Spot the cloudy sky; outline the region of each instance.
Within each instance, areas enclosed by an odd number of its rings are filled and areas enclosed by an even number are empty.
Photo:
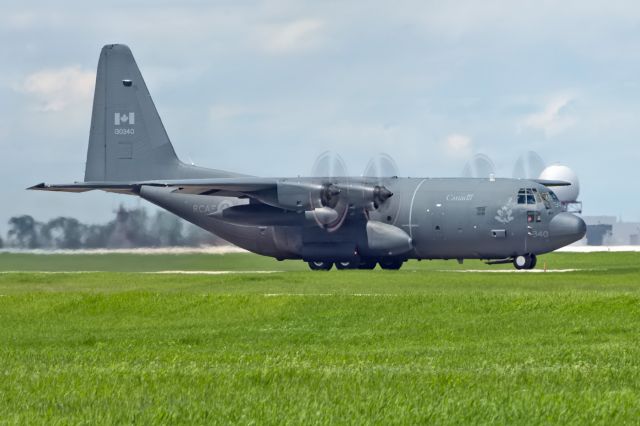
[[[394,156],[402,176],[456,176],[473,154],[484,153],[493,159],[499,176],[510,176],[517,157],[533,149],[548,163],[560,162],[573,168],[580,175],[585,214],[609,214],[640,221],[640,203],[635,191],[640,178],[640,5],[632,1],[396,1],[214,1],[128,1],[106,2],[15,2],[4,4],[0,20],[0,106],[1,190],[0,231],[10,216],[27,213],[40,219],[69,214],[94,223],[106,220],[121,201],[133,205],[145,203],[129,197],[102,193],[54,194],[23,191],[26,187],[42,181],[58,183],[83,179],[95,69],[102,44],[123,42],[131,47],[178,154],[186,162],[262,176],[306,175],[319,153],[330,149],[341,154],[353,175],[361,174],[370,156],[383,151]]]

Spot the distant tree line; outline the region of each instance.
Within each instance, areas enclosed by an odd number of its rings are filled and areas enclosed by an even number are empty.
[[[12,217],[9,221],[9,228],[5,241],[0,237],[0,248],[39,249],[75,249],[120,248],[220,245],[229,243],[167,212],[159,211],[151,215],[143,208],[127,209],[121,205],[115,213],[115,218],[105,224],[85,224],[74,218],[60,217],[44,222],[39,222],[29,215]]]

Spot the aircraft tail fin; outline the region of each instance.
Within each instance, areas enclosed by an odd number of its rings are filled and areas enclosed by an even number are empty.
[[[97,72],[85,175],[85,182],[116,181],[138,181],[158,179],[172,179],[226,177],[238,176],[236,174],[215,170],[201,168],[185,164],[178,159],[131,51],[126,45],[114,44],[102,47]]]

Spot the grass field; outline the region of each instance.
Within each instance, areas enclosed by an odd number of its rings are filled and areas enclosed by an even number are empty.
[[[0,253],[0,298],[0,423],[83,424],[110,423],[209,423],[272,424],[341,423],[412,424],[421,423],[636,424],[640,416],[640,253],[551,254],[538,260],[550,269],[579,269],[561,273],[502,273],[458,272],[489,268],[478,262],[410,262],[400,271],[354,271],[308,272],[302,262],[278,262],[248,254],[217,255],[29,255]],[[222,275],[138,273],[168,270],[245,271]],[[101,271],[97,273],[39,272],[33,271]],[[281,271],[267,274],[246,271]]]

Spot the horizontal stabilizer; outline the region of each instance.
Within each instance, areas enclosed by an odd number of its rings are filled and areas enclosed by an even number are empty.
[[[78,182],[67,184],[52,184],[40,183],[27,189],[32,190],[70,192],[80,193],[95,190],[132,194],[138,194],[141,186],[169,187],[174,188],[174,192],[184,194],[235,196],[243,196],[249,193],[276,188],[278,179],[268,178],[257,178],[245,177],[243,178],[184,179],[120,182],[116,181]]]
[[[65,192],[80,193],[95,190],[101,190],[109,192],[138,195],[140,185],[131,184],[119,182],[81,182],[83,183],[61,184],[51,184],[41,183],[28,188],[28,190],[34,190],[60,192]]]

